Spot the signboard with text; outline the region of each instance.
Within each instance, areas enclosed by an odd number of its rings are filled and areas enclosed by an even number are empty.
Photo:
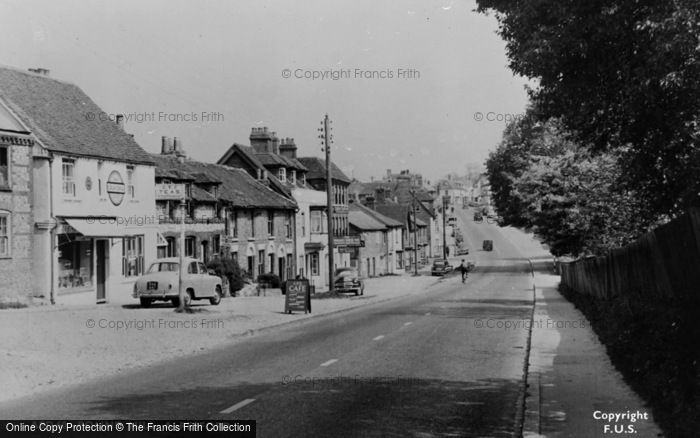
[[[287,280],[285,290],[285,313],[291,313],[294,311],[304,311],[304,313],[311,313],[310,288],[308,279],[301,279],[299,280]]]
[[[358,247],[363,246],[362,243],[363,243],[360,236],[345,236],[341,237],[336,237],[333,239],[334,247],[344,247],[348,246],[353,247]]]
[[[185,198],[185,184],[155,184],[155,200],[181,200]]]

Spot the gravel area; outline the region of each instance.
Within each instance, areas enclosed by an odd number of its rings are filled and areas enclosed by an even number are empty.
[[[155,303],[151,308],[143,309],[129,296],[130,288],[115,295],[115,299],[109,304],[90,306],[62,305],[0,310],[0,388],[0,402],[101,376],[119,373],[165,360],[201,352],[216,346],[236,342],[262,329],[403,296],[424,292],[437,282],[436,277],[404,275],[366,279],[365,295],[356,297],[351,296],[329,299],[312,300],[312,313],[284,314],[284,296],[273,296],[224,298],[219,306],[212,306],[204,301],[193,303],[193,313],[177,314],[169,303]]]

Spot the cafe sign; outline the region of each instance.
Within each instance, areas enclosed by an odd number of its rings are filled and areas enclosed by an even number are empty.
[[[106,191],[112,204],[118,207],[122,202],[126,191],[124,183],[120,173],[116,169],[110,173],[106,186]]]
[[[185,198],[185,184],[155,184],[155,200],[181,200]]]

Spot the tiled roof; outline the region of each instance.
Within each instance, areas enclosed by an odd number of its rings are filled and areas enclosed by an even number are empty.
[[[264,184],[251,177],[245,170],[212,163],[205,163],[189,160],[180,161],[176,156],[151,155],[158,167],[171,168],[193,174],[202,173],[213,179],[221,181],[218,191],[219,199],[231,203],[234,207],[245,208],[263,208],[294,209],[297,205],[292,201],[277,193]]]
[[[404,223],[384,215],[377,211],[356,202],[350,204],[350,208],[355,208],[364,212],[385,225],[389,227],[403,227]]]
[[[364,231],[377,231],[386,230],[386,226],[381,222],[373,217],[355,204],[354,203],[349,205],[348,218],[350,225]]]
[[[320,179],[326,179],[326,165],[325,160],[315,157],[301,157],[297,159],[309,170],[306,176],[307,180]],[[352,181],[339,169],[335,163],[331,162],[331,172],[332,178],[350,184]]]
[[[382,204],[377,204],[375,208],[380,213],[404,224],[408,223],[412,218],[413,215],[409,215],[410,211],[410,205],[394,203],[386,203]],[[424,221],[420,219],[420,211],[416,218],[416,224],[419,226],[428,226]]]
[[[122,129],[114,121],[106,120],[102,109],[96,104],[78,86],[45,76],[0,66],[0,97],[39,140],[49,150],[77,156],[85,156],[109,159],[117,161],[147,164],[153,164],[151,157]]]
[[[241,144],[234,143],[227,151],[217,162],[219,164],[226,165],[236,153],[251,163],[252,168],[255,169],[265,170],[265,167],[258,158],[252,147],[240,145]],[[268,171],[268,179],[273,186],[281,193],[291,196],[290,188],[280,181],[273,175],[269,175]]]

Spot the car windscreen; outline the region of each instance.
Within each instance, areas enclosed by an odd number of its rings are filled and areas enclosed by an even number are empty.
[[[345,271],[340,271],[336,273],[336,278],[353,278],[357,277],[357,273],[356,271],[348,270],[343,270]]]
[[[164,272],[178,272],[178,263],[174,262],[157,262],[152,264],[147,273]]]

